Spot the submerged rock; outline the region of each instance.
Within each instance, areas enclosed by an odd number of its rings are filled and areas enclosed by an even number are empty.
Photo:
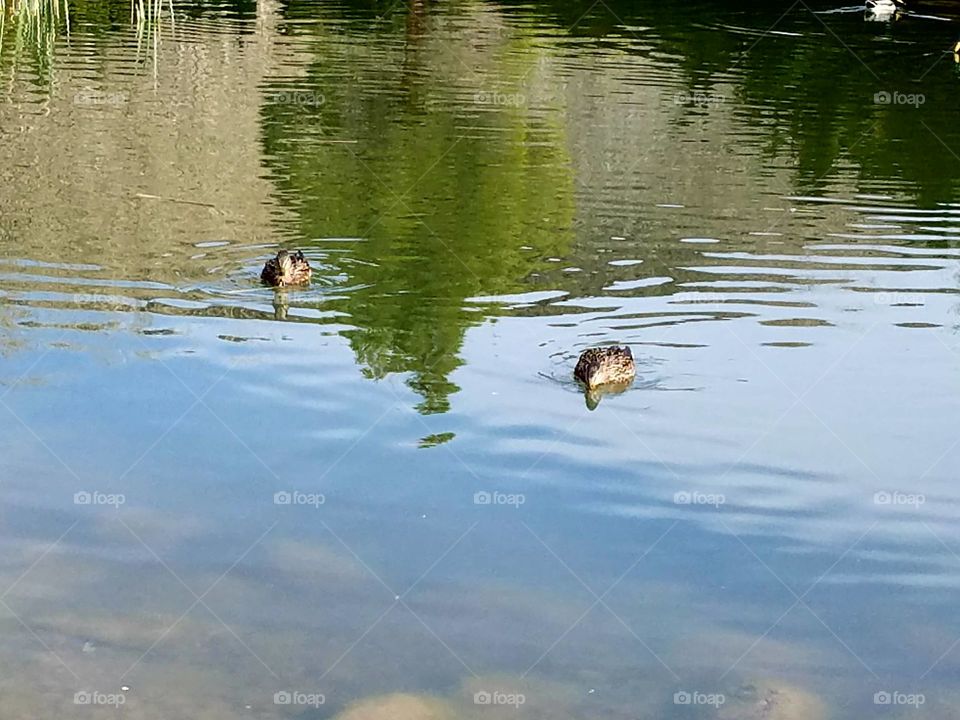
[[[716,716],[718,720],[822,720],[826,717],[823,702],[816,696],[806,691],[774,681],[761,681],[742,685],[726,696],[726,702],[720,708]]]
[[[450,705],[439,699],[424,696],[399,693],[362,700],[350,706],[337,716],[335,720],[455,720],[456,716]]]

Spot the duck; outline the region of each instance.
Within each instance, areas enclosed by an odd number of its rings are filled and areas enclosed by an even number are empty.
[[[906,8],[904,0],[865,0],[866,17],[870,20],[881,21],[896,19],[899,13]]]
[[[602,348],[591,348],[584,351],[580,356],[574,371],[574,376],[589,390],[608,385],[628,385],[634,378],[636,370],[631,348],[614,346]]]
[[[308,283],[312,274],[312,270],[302,251],[290,252],[282,249],[276,256],[267,261],[261,273],[261,280],[265,283],[275,287],[283,287]]]

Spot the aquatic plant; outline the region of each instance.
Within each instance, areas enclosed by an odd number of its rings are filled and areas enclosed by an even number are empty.
[[[51,69],[55,41],[60,34],[70,35],[71,19],[70,0],[0,0],[0,58],[3,57],[4,43],[13,40],[12,61],[15,65],[24,52],[35,53],[41,75],[46,76]],[[130,25],[135,29],[138,43],[137,49],[154,48],[154,64],[156,64],[156,46],[159,41],[162,21],[169,15],[170,28],[174,28],[174,13],[173,0],[129,0]],[[82,2],[73,2],[82,17],[91,8]]]
[[[67,0],[0,0],[0,57],[2,57],[8,22],[12,24],[14,62],[26,49],[35,52],[40,75],[45,78],[52,64],[53,46],[61,26],[69,33],[70,15]]]
[[[65,23],[69,33],[69,8],[67,0],[0,0],[0,21],[4,20],[8,14],[12,16],[29,31],[33,31],[37,36],[49,32],[55,32],[61,21]]]
[[[131,0],[131,24],[136,26],[138,39],[147,32],[159,33],[161,20],[164,13],[164,5],[163,0],[147,0],[146,4],[144,0]],[[167,6],[172,25],[174,16],[174,10],[172,0],[167,0]]]
[[[137,39],[137,56],[139,60],[141,50],[149,51],[153,62],[153,75],[156,80],[158,68],[158,53],[161,36],[163,10],[163,0],[131,0],[130,7],[130,23],[135,27]],[[174,31],[174,12],[172,0],[168,0],[171,31]]]

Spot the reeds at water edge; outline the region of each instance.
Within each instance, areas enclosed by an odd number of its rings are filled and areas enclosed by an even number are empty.
[[[38,63],[42,75],[52,72],[54,47],[59,37],[70,38],[71,26],[70,0],[0,0],[0,65],[3,65],[5,50],[15,67],[24,54],[32,56]],[[175,16],[173,0],[130,0],[130,25],[136,34],[137,58],[144,49],[152,55],[154,76],[157,71],[157,51],[163,27],[168,25],[171,33],[175,30]]]
[[[0,53],[2,53],[4,40],[7,35],[7,22],[13,22],[15,30],[13,41],[16,49],[32,48],[48,59],[52,56],[54,41],[62,25],[69,35],[70,19],[68,0],[0,0]]]

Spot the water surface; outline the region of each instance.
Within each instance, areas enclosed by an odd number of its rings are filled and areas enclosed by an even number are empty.
[[[139,26],[126,4],[76,2],[58,15],[6,11],[0,38],[0,390],[3,551],[0,603],[5,706],[12,718],[113,712],[112,707],[77,707],[75,692],[122,693],[129,717],[333,717],[358,700],[390,692],[424,696],[423,717],[633,718],[748,717],[749,698],[777,691],[794,718],[951,717],[958,712],[960,550],[957,435],[960,206],[955,7],[933,2],[892,23],[866,22],[861,8],[828,3],[654,2],[182,2]],[[570,375],[583,348],[630,344],[639,364],[635,385],[592,409]],[[310,287],[278,293],[257,284],[260,265],[280,247],[303,249],[316,270]],[[475,704],[476,692],[523,693],[520,707]],[[324,704],[278,704],[275,693],[323,694]],[[390,700],[347,717],[399,716]],[[723,707],[682,702],[721,694]],[[922,707],[894,704],[922,694]]]

